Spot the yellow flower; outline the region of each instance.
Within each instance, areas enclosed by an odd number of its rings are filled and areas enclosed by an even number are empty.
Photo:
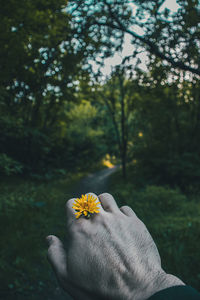
[[[100,201],[96,202],[97,198],[90,194],[88,195],[82,195],[82,197],[76,199],[73,206],[71,207],[77,211],[75,214],[76,216],[76,218],[78,218],[83,215],[88,218],[90,217],[90,214],[95,213],[99,213],[100,206],[99,208],[98,205],[99,203],[100,205]]]

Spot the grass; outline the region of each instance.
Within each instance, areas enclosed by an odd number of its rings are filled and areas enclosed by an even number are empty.
[[[42,181],[20,179],[15,177],[1,180],[0,187],[0,233],[1,237],[0,258],[0,299],[7,300],[32,300],[49,299],[51,294],[55,291],[57,284],[46,258],[47,248],[45,237],[49,234],[54,234],[65,240],[65,203],[73,194],[72,190],[82,175],[77,174],[60,180]],[[147,226],[157,245],[161,255],[163,267],[167,272],[178,276],[186,283],[200,290],[200,253],[199,249],[200,231],[200,195],[185,195],[177,189],[176,190],[161,186],[155,186],[152,181],[149,186],[145,184],[141,177],[135,177],[134,172],[130,169],[128,173],[128,179],[124,184],[119,171],[111,177],[109,192],[113,194],[119,205],[130,205]]]
[[[128,171],[126,183],[122,180],[120,171],[114,174],[110,181],[110,188],[109,192],[113,194],[119,206],[128,205],[135,211],[138,216],[146,225],[152,235],[161,255],[162,266],[166,272],[176,275],[183,280],[186,284],[190,285],[199,290],[200,290],[200,253],[199,249],[200,231],[200,195],[185,195],[180,190],[162,186],[148,185],[144,181],[142,184],[142,178],[135,178],[131,169]]]
[[[0,299],[8,300],[13,299],[24,299],[35,300],[46,298],[45,293],[51,294],[57,285],[55,280],[51,273],[51,269],[46,259],[47,249],[45,238],[48,234],[53,234],[57,235],[63,240],[65,236],[65,202],[72,197],[71,189],[80,178],[81,174],[75,176],[71,176],[65,179],[46,182],[41,182],[16,178],[2,179],[0,185],[1,194],[0,195],[0,234],[1,238],[0,259],[0,280],[1,284],[0,293]]]

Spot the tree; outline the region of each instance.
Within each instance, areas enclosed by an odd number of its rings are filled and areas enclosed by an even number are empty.
[[[1,66],[0,79],[0,89],[2,97],[4,110],[23,119],[26,125],[44,127],[47,125],[47,118],[49,123],[55,121],[55,112],[58,107],[58,103],[62,104],[63,100],[69,95],[69,89],[68,84],[72,82],[72,79],[83,56],[75,47],[72,42],[73,36],[73,31],[70,24],[70,15],[65,12],[64,8],[67,4],[66,0],[34,1],[2,1],[1,6],[0,37],[3,42],[0,52],[0,62]],[[50,113],[53,106],[55,108],[53,117]]]
[[[88,31],[88,35],[93,39],[97,38],[95,34],[98,30],[98,39],[105,40],[105,35],[110,39],[115,40],[116,45],[116,49],[119,48],[119,41],[121,38],[121,44],[125,33],[131,35],[133,43],[137,49],[145,48],[148,52],[150,57],[154,55],[170,65],[173,68],[191,72],[196,75],[200,75],[200,63],[199,59],[200,51],[199,45],[200,39],[199,25],[200,7],[198,0],[177,0],[179,7],[176,12],[172,12],[168,9],[162,9],[165,0],[149,0],[145,1],[141,0],[130,1],[126,0],[107,0],[99,1],[95,0],[89,1],[80,1],[68,1],[75,6],[74,11],[74,20],[76,26]],[[143,33],[140,35],[136,29],[138,26]],[[112,49],[107,51],[112,55]],[[133,13],[133,8],[133,4],[135,12]],[[80,21],[76,22],[77,18]]]
[[[51,161],[52,151],[55,140],[61,142],[61,137],[59,141],[59,119],[65,106],[66,102],[76,101],[74,94],[76,87],[74,83],[82,69],[87,52],[86,48],[82,47],[76,39],[74,30],[71,19],[70,13],[66,11],[67,0],[41,0],[19,1],[15,0],[7,1],[1,1],[0,20],[0,38],[1,42],[0,57],[0,123],[1,133],[0,140],[1,148],[0,153],[5,153],[10,157],[17,161],[21,162],[25,165],[27,170],[34,169],[40,170]],[[83,35],[82,40],[87,45],[87,37]]]
[[[198,187],[200,175],[199,168],[200,162],[199,157],[200,153],[199,132],[200,124],[199,85],[199,81],[191,81],[189,77],[186,81],[180,72],[178,79],[170,81],[165,67],[161,65],[159,60],[157,64],[151,65],[151,72],[141,74],[138,78],[138,87],[140,94],[135,104],[135,115],[134,124],[135,132],[132,137],[134,143],[133,156],[137,162],[138,170],[143,170],[146,176],[150,178],[151,182],[162,184],[169,184],[173,186],[179,185],[182,189],[187,190],[190,185]],[[138,136],[137,132],[142,132],[142,137]]]
[[[107,81],[104,85],[100,85],[97,92],[100,102],[106,105],[108,113],[113,125],[120,158],[122,164],[122,168],[123,178],[126,179],[126,169],[128,158],[128,145],[130,144],[131,134],[132,120],[134,113],[134,96],[135,98],[134,89],[135,85],[134,81],[131,81],[126,78],[126,67],[123,65],[115,68]]]

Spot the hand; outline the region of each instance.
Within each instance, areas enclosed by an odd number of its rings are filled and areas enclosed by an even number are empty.
[[[110,194],[105,193],[98,196],[101,203],[100,213],[92,215],[90,219],[82,217],[75,219],[75,212],[72,208],[74,199],[69,200],[66,205],[67,217],[68,244],[65,251],[62,243],[57,237],[53,236],[46,237],[49,242],[48,257],[51,264],[62,287],[75,299],[87,300],[100,299],[110,299],[143,300],[148,298],[158,291],[171,286],[180,285],[185,285],[182,281],[176,277],[165,273],[161,266],[161,260],[156,246],[151,236],[143,222],[139,219],[130,207],[126,206],[119,208],[114,199]]]

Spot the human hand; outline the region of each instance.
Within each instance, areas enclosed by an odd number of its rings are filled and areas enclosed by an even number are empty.
[[[67,234],[68,244],[66,250],[58,238],[54,236],[46,237],[49,243],[48,258],[62,287],[75,299],[87,300],[98,299],[111,299],[142,300],[147,299],[152,295],[160,290],[173,286],[185,284],[175,276],[165,273],[161,266],[161,260],[156,246],[151,236],[143,222],[138,218],[130,207],[126,206],[119,208],[114,199],[110,194],[104,193],[99,196],[100,204],[100,213],[92,215],[90,219],[86,219],[82,217],[75,219],[75,211],[72,207],[75,199],[71,199],[66,203],[67,221]]]

